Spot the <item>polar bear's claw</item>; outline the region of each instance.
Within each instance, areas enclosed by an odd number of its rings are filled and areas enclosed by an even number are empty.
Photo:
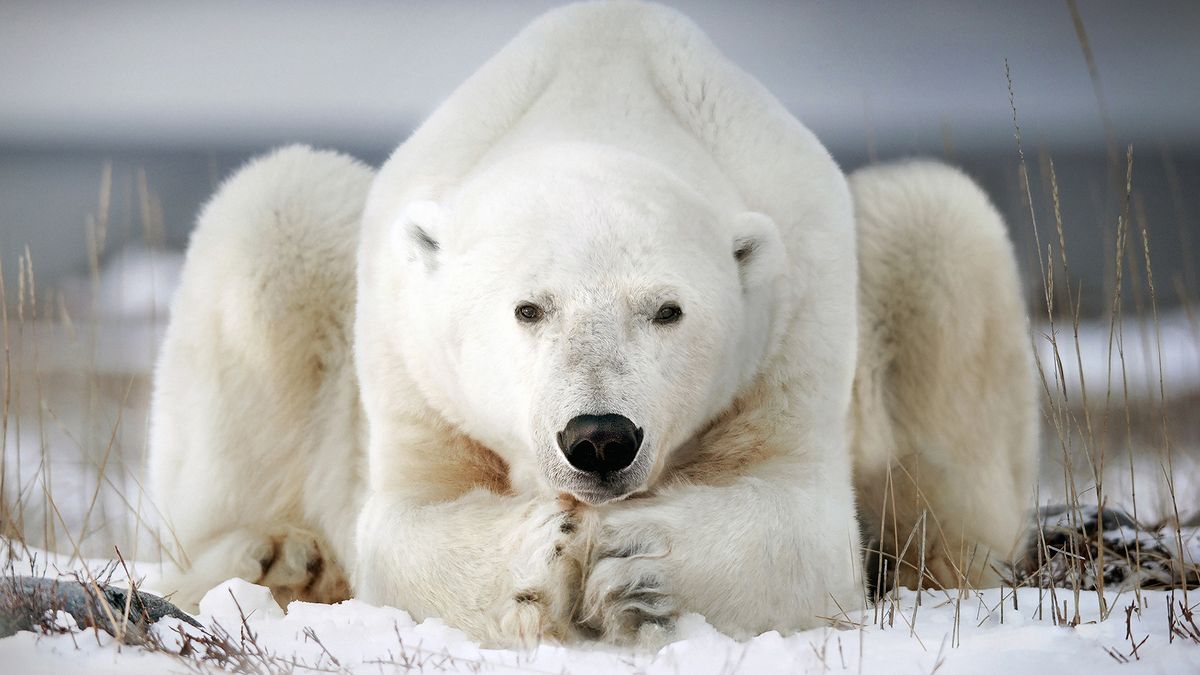
[[[582,538],[578,536],[580,523],[576,503],[560,499],[548,504],[535,503],[530,507],[524,524],[515,534],[511,567],[513,590],[501,603],[499,622],[501,633],[506,640],[527,647],[532,647],[544,639],[567,640],[575,633],[571,620],[575,601],[572,589],[579,588],[582,574],[579,561]]]
[[[600,533],[601,543],[596,548],[599,552],[588,573],[576,621],[586,630],[611,641],[632,644],[655,645],[663,642],[672,634],[680,608],[672,593],[664,560],[670,550],[666,542],[644,532],[628,535],[619,534],[616,529],[606,528]]]
[[[507,641],[528,649],[536,646],[544,637],[559,638],[566,637],[557,634],[556,627],[547,615],[547,609],[541,591],[526,589],[516,592],[507,604],[507,608],[500,620],[501,632],[508,637]]]

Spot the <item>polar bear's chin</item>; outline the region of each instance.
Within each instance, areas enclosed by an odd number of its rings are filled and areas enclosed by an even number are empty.
[[[592,476],[574,476],[569,480],[560,482],[557,488],[560,492],[568,494],[580,502],[593,506],[622,500],[644,490],[644,479],[629,476],[622,478],[611,479]]]
[[[585,504],[592,506],[598,506],[604,504],[623,500],[633,494],[636,490],[606,491],[598,491],[578,490],[567,491],[569,494],[577,500]]]

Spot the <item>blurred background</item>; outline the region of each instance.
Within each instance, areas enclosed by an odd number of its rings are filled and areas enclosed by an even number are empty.
[[[105,554],[115,540],[153,543],[153,511],[141,489],[149,373],[187,239],[198,209],[225,176],[254,154],[293,141],[342,150],[377,166],[445,96],[529,21],[556,3],[536,1],[348,2],[94,2],[5,0],[0,5],[0,258],[4,287],[4,528],[51,546]],[[1200,328],[1193,306],[1200,225],[1200,2],[1079,1],[743,2],[675,1],[734,62],[759,79],[820,137],[847,172],[870,162],[931,155],[960,165],[985,186],[1009,222],[1025,279],[1046,385],[1046,446],[1042,502],[1083,494],[1129,508],[1132,482],[1142,471],[1157,488],[1138,486],[1143,518],[1161,519],[1199,471],[1191,461],[1200,442],[1194,411],[1200,400]],[[1025,161],[1024,174],[1014,132],[1014,104]],[[1107,498],[1095,488],[1111,473]],[[1182,511],[1200,506],[1194,490]]]

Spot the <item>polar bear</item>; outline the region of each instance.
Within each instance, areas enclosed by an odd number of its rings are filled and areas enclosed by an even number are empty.
[[[683,612],[697,612],[730,636],[798,630],[845,618],[864,605],[863,544],[900,583],[946,586],[995,582],[997,565],[1018,555],[1033,482],[1035,404],[1031,350],[1013,255],[1001,220],[982,192],[957,170],[930,162],[869,168],[847,179],[818,141],[754,80],[728,63],[688,20],[661,5],[618,2],[569,5],[541,17],[457,90],[376,172],[343,155],[293,146],[252,162],[228,180],[198,218],[156,373],[150,475],[171,565],[158,586],[186,604],[233,575],[269,585],[281,601],[358,598],[449,621],[488,645],[595,637],[622,643],[660,643]]]

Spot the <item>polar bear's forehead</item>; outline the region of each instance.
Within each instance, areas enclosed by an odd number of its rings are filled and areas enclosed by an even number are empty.
[[[648,245],[718,245],[724,248],[726,236],[721,210],[667,168],[631,152],[607,147],[571,143],[520,154],[490,164],[469,179],[457,195],[451,246],[467,247],[499,240],[523,244],[535,241],[552,248],[578,248],[579,244],[606,244],[619,249],[644,248]]]

